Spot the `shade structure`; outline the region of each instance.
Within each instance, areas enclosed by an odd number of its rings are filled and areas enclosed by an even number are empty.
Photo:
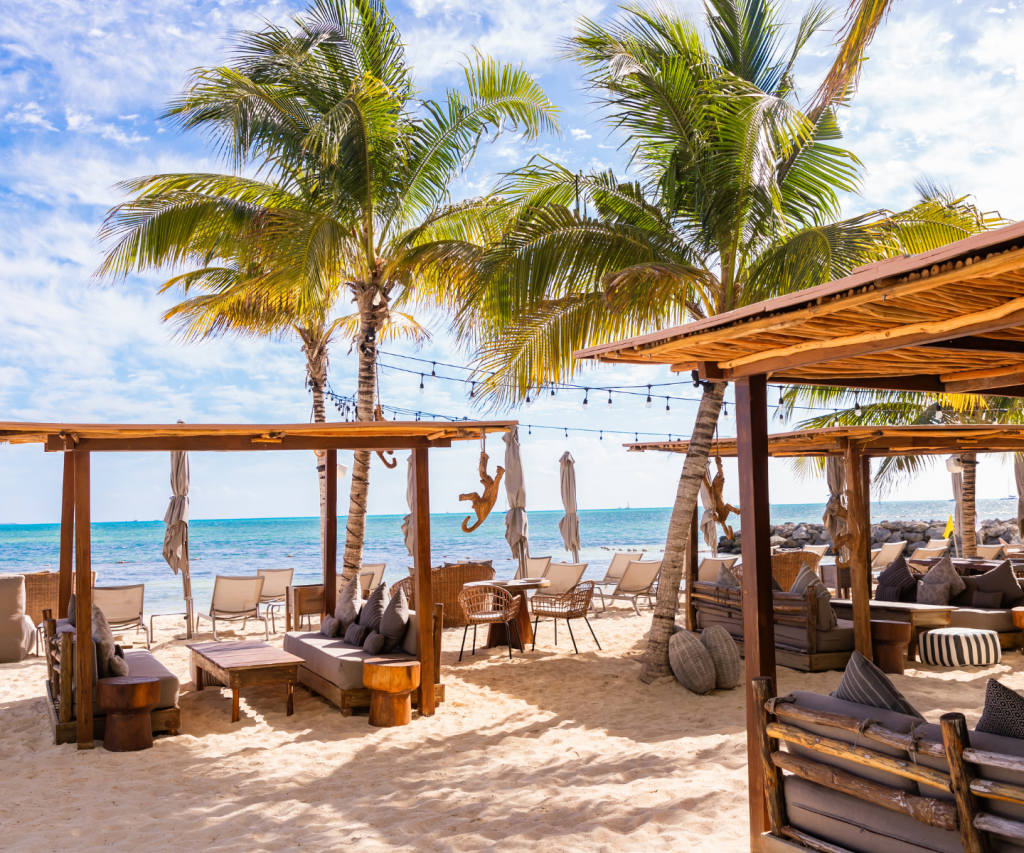
[[[410,511],[404,518],[401,527],[406,547],[411,557],[415,557],[415,527],[412,523],[412,516],[415,510],[414,504],[415,498],[415,475],[413,461],[413,456],[411,453],[408,458],[407,479],[407,501]]]
[[[1024,454],[1018,452],[1014,454],[1014,476],[1018,495],[1017,518],[1018,529],[1023,540],[1024,538]]]
[[[954,509],[954,523],[956,535],[960,538],[960,544],[958,547],[958,553],[960,553],[959,548],[962,548],[963,538],[963,472],[952,473],[952,483],[955,506]]]
[[[837,514],[842,507],[842,499],[846,486],[846,480],[845,461],[839,457],[827,457],[825,466],[826,482],[830,493],[823,516],[823,522],[833,542],[838,536],[846,533],[846,522]],[[849,562],[849,554],[842,555],[836,554],[837,558],[842,557],[844,563]]]
[[[560,459],[560,481],[561,495],[565,514],[559,524],[559,528],[566,549],[572,551],[574,562],[578,562],[581,545],[576,493],[576,480],[573,457],[567,450]]]
[[[190,575],[188,530],[190,473],[188,451],[172,451],[170,455],[170,480],[172,495],[164,520],[166,526],[162,553],[165,560],[176,574],[181,570],[185,605],[186,633],[188,638],[192,638],[193,626],[193,605]]]
[[[713,557],[717,557],[718,549],[718,542],[715,512],[710,490],[711,474],[710,464],[708,464],[700,488],[700,500],[704,510],[700,522],[700,526],[705,543],[710,549]]]
[[[506,446],[505,459],[505,484],[509,508],[506,513],[506,537],[513,555],[519,562],[518,574],[522,573],[525,567],[525,561],[529,554],[529,538],[524,475],[521,460],[517,426],[513,426],[502,436]]]

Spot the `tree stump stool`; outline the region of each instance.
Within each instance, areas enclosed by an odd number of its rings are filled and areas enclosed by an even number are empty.
[[[880,620],[871,620],[871,637],[874,663],[885,673],[896,674],[904,674],[904,657],[907,652],[911,636],[911,624],[907,622]]]
[[[1011,611],[1013,621],[1016,628],[1024,633],[1024,607],[1014,607]],[[1024,655],[1024,634],[1022,634],[1022,642],[1021,651]]]
[[[150,713],[158,704],[160,693],[160,684],[157,678],[131,675],[100,679],[97,683],[97,702],[106,715],[103,745],[107,751],[136,751],[151,748],[153,744],[152,726]]]
[[[415,661],[378,657],[365,660],[363,666],[363,678],[364,686],[371,691],[371,701],[369,713],[369,724],[378,727],[406,726],[411,720],[411,692],[420,686],[420,663]]]

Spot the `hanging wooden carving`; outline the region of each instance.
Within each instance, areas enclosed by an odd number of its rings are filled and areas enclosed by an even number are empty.
[[[398,465],[398,460],[394,458],[394,451],[375,451],[387,469],[394,469]],[[379,402],[375,405],[374,416],[374,421],[384,421],[385,419],[382,408]],[[390,459],[384,455],[389,453]]]
[[[494,477],[489,476],[487,472],[488,454],[482,450],[480,455],[479,466],[480,481],[483,486],[483,494],[473,493],[464,493],[459,496],[459,501],[471,501],[477,520],[472,526],[468,526],[471,519],[468,515],[461,524],[463,532],[471,532],[477,529],[488,516],[497,500],[500,483],[505,471],[501,466],[497,466]]]
[[[858,546],[860,539],[860,526],[856,516],[849,508],[849,498],[845,492],[834,514],[841,523],[837,527],[845,527],[845,531],[832,537],[832,549],[836,556],[837,584],[839,588],[844,589],[849,587],[848,572],[852,559],[853,550]]]
[[[721,457],[715,456],[717,472],[711,483],[707,485],[712,498],[714,519],[721,525],[723,533],[730,542],[735,538],[733,528],[727,524],[729,514],[739,515],[739,509],[728,503],[724,500],[723,493],[725,482]]]

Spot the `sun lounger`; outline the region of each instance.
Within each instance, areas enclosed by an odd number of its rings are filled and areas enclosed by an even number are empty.
[[[721,568],[723,567],[731,569],[738,563],[740,557],[732,557],[728,558],[703,558],[700,563],[698,569],[698,580],[712,583],[716,582]]]
[[[265,616],[261,615],[259,609],[261,595],[265,580],[262,576],[228,576],[216,575],[209,613],[196,613],[196,631],[199,631],[199,620],[204,619],[211,622],[214,640],[220,640],[217,636],[217,621],[242,621],[242,629],[249,618],[264,622],[265,632],[265,639],[269,641],[269,623]]]
[[[915,550],[907,559],[911,562],[918,560],[922,560],[939,558],[945,555],[947,548],[945,546],[934,548],[920,548]]]
[[[271,631],[276,634],[276,628],[275,611],[284,607],[287,593],[287,587],[291,585],[294,573],[293,567],[286,569],[261,569],[257,571],[257,576],[262,576],[265,580],[260,602],[271,619]]]
[[[545,557],[530,557],[526,558],[525,575],[526,578],[538,578],[543,577],[546,570],[551,563],[552,558],[549,556]]]
[[[985,559],[998,559],[1003,551],[1004,546],[1000,544],[994,545],[977,545],[976,549],[977,557]]]
[[[638,599],[645,596],[650,604],[650,598],[661,569],[662,561],[657,561],[630,561],[621,577],[611,592],[606,592],[599,590],[602,604],[602,612],[607,611],[607,601],[622,600],[629,601],[633,606],[637,616],[641,615],[638,605]]]
[[[880,548],[872,550],[872,568],[882,568],[886,567],[894,561],[903,552],[907,545],[907,541],[901,541],[897,542],[888,542],[883,544]]]
[[[386,567],[386,563],[379,564],[361,564],[359,573],[362,596],[364,599],[368,598],[373,589],[376,589],[383,581],[383,577]]]
[[[573,589],[580,581],[588,565],[587,563],[550,563],[542,577],[550,582],[550,586],[538,591],[535,595],[544,596],[561,596]]]
[[[143,621],[144,593],[144,584],[110,587],[93,587],[93,604],[101,610],[111,629],[135,629],[136,634],[140,628],[146,636],[146,648],[150,648],[150,634]]]

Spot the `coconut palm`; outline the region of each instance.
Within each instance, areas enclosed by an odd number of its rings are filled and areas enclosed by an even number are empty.
[[[571,355],[577,349],[685,321],[707,317],[846,275],[859,264],[956,240],[983,227],[972,205],[932,199],[899,214],[879,210],[842,220],[839,197],[860,187],[860,164],[852,153],[838,146],[841,90],[813,118],[800,110],[792,71],[809,38],[830,20],[823,5],[810,6],[787,46],[777,5],[769,0],[708,0],[704,24],[709,35],[703,39],[698,23],[665,8],[625,7],[623,15],[607,26],[583,19],[566,50],[583,68],[587,84],[630,157],[631,181],[607,173],[577,174],[552,161],[538,160],[506,177],[499,191],[505,203],[492,213],[505,230],[505,238],[468,265],[451,292],[462,307],[456,320],[458,333],[479,352],[480,390],[496,405],[516,403],[545,383],[566,379],[578,368]],[[690,523],[725,390],[725,383],[705,383],[676,496],[642,678],[650,680],[669,673],[667,647],[672,633]]]
[[[329,340],[342,329],[331,315],[339,299],[352,299],[356,312],[344,323],[358,355],[356,420],[374,419],[376,355],[382,329],[397,319],[393,310],[417,287],[425,300],[444,283],[434,267],[463,246],[439,230],[449,218],[465,223],[465,210],[449,206],[449,186],[471,159],[481,139],[511,129],[530,139],[545,131],[557,131],[556,110],[529,74],[475,52],[465,63],[463,89],[450,89],[439,102],[417,95],[399,32],[383,3],[372,0],[317,0],[287,28],[275,25],[235,35],[231,64],[197,70],[165,114],[181,129],[203,133],[232,168],[231,174],[150,175],[121,185],[134,198],[110,211],[99,236],[109,246],[98,276],[115,279],[145,269],[183,267],[187,270],[164,285],[243,307],[250,301],[290,313],[290,328],[314,330],[305,343],[315,389],[321,389]],[[351,577],[361,562],[371,453],[359,451],[354,459],[342,573]],[[222,320],[204,320],[213,334],[227,328]],[[284,328],[261,320],[253,329]]]

